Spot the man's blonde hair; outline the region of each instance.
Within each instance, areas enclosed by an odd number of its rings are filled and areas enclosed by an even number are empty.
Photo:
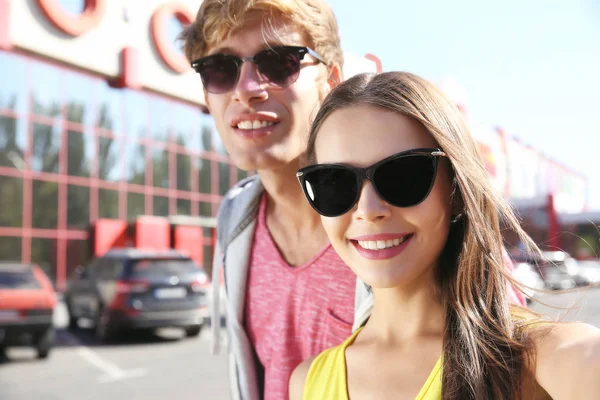
[[[240,31],[251,21],[259,17],[265,30],[273,26],[275,18],[284,18],[300,29],[302,34],[310,41],[309,45],[324,58],[328,66],[336,65],[342,68],[343,64],[343,54],[341,48],[337,22],[334,14],[330,7],[322,0],[204,0],[197,14],[195,21],[184,29],[180,36],[183,43],[183,50],[189,61],[206,55],[209,49],[214,47],[231,35]]]

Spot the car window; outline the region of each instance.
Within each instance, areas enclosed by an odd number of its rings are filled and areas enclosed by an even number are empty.
[[[40,289],[41,285],[40,284],[35,277],[32,270],[28,270],[14,271],[0,271],[0,288],[23,289]]]
[[[102,280],[116,280],[121,275],[122,271],[122,264],[121,260],[113,259],[102,259],[97,265],[96,271],[96,275],[97,279]]]
[[[131,263],[130,274],[131,278],[144,278],[168,275],[179,275],[201,271],[191,259],[144,259],[142,260],[136,260]]]

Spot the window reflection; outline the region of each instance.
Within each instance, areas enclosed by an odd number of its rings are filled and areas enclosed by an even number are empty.
[[[199,205],[199,212],[201,216],[211,217],[212,215],[212,203],[202,202],[200,202]]]
[[[54,285],[56,284],[56,263],[57,239],[33,238],[31,242],[31,261],[41,267],[48,275],[48,276]]]
[[[14,168],[21,169],[25,168],[24,154],[27,147],[27,136],[25,128],[25,120],[12,118],[13,117],[0,116],[0,166],[4,166]]]
[[[97,91],[96,98],[96,108],[98,111],[95,124],[96,126],[113,132],[120,135],[123,133],[123,117],[124,113],[123,104],[123,90],[110,87],[107,82],[103,80],[95,86]]]
[[[161,148],[152,150],[153,172],[153,185],[156,187],[169,188],[169,152],[164,149]]]
[[[138,92],[129,90],[125,92],[125,108],[126,124],[125,129],[127,138],[131,140],[136,139],[140,139],[146,137],[146,132],[148,124],[148,115],[149,111],[148,100],[148,96]]]
[[[10,79],[2,79],[2,83],[0,86],[0,108],[5,109],[9,109],[18,113],[25,113],[27,101],[26,84],[26,77],[27,65],[26,61],[22,58],[13,54],[0,51],[0,77],[10,77]]]
[[[108,138],[100,136],[98,139],[98,177],[103,180],[110,181],[118,181],[121,177],[121,163],[120,152],[122,143],[122,139]]]
[[[198,107],[193,107],[185,105],[174,105],[173,107],[172,128],[175,142],[179,145],[183,147],[188,151],[197,153],[203,151],[209,150],[210,146],[204,144],[202,139],[203,135],[202,130],[202,113]]]
[[[237,169],[237,178],[238,182],[244,179],[249,176],[248,172],[240,169]]]
[[[150,103],[150,123],[149,125],[152,138],[159,141],[167,142],[169,139],[169,128],[171,104],[169,101],[157,98],[151,98]]]
[[[35,180],[32,183],[32,224],[34,228],[56,229],[58,224],[58,183]]]
[[[0,191],[1,195],[0,208],[0,226],[5,227],[22,227],[23,209],[23,182],[22,178],[4,176],[0,176]]]
[[[104,189],[99,189],[98,207],[99,213],[99,217],[102,218],[118,219],[119,215],[119,192],[114,190]]]
[[[72,228],[87,229],[90,221],[90,214],[89,210],[90,198],[90,188],[88,187],[72,185],[68,185],[67,190],[67,224],[68,228]]]
[[[66,83],[64,89],[66,108],[67,120],[87,126],[93,125],[93,117],[92,113],[93,107],[93,96],[95,92],[96,81],[91,78],[85,76],[74,72],[70,72],[64,75]]]
[[[190,200],[182,199],[177,199],[177,214],[180,215],[191,215],[191,202]]]
[[[37,115],[41,115],[51,117],[57,116],[60,112],[61,94],[61,74],[60,70],[47,64],[38,62],[31,62],[32,112]]]
[[[125,176],[128,183],[137,184],[141,185],[145,184],[145,171],[146,167],[145,154],[145,147],[135,142],[127,141],[125,144],[125,154],[124,158],[125,166]]]
[[[43,124],[33,123],[33,140],[31,166],[34,171],[58,173],[59,171],[60,132],[62,123],[58,123],[51,126]]]
[[[94,144],[94,137],[88,133],[82,133],[74,131],[68,131],[68,150],[67,148],[68,165],[67,170],[69,175],[74,176],[89,177],[91,172],[93,158],[95,153]]]
[[[187,155],[177,154],[177,166],[177,189],[184,191],[191,191],[191,157]]]
[[[153,215],[158,216],[168,216],[169,214],[169,199],[168,197],[158,196],[154,196],[153,203]]]
[[[86,1],[84,0],[58,0],[58,2],[61,8],[65,11],[73,15],[77,15],[81,14],[84,10]]]
[[[22,251],[21,247],[22,243],[22,239],[19,237],[10,237],[0,236],[0,261],[8,261],[19,262],[21,261]]]
[[[145,214],[145,199],[144,194],[136,193],[131,193],[131,192],[127,194],[127,219],[131,220],[138,216]]]
[[[211,194],[211,162],[208,160],[200,158],[194,158],[195,166],[198,170],[199,182],[198,186],[200,193]]]
[[[219,195],[225,195],[231,186],[230,181],[230,164],[224,163],[219,163]]]

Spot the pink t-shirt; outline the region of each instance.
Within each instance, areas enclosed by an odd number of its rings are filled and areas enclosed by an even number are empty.
[[[304,265],[292,267],[282,258],[267,228],[265,221],[266,196],[262,196],[251,256],[245,307],[245,326],[260,362],[264,368],[264,400],[287,400],[289,378],[295,367],[304,360],[340,343],[350,336],[354,315],[354,305],[356,277],[329,244]]]

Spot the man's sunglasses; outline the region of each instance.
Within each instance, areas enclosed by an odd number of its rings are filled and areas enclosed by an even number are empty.
[[[367,179],[371,181],[375,190],[382,200],[395,207],[411,207],[419,204],[427,198],[435,182],[439,157],[447,155],[439,149],[431,148],[422,148],[405,151],[388,157],[366,168],[356,168],[339,164],[318,164],[302,168],[296,173],[303,191],[311,206],[320,214],[327,217],[334,217],[342,215],[351,210],[359,199],[363,181]]]
[[[238,81],[242,64],[247,61],[252,61],[256,66],[259,74],[265,81],[274,86],[282,88],[290,85],[296,81],[299,75],[302,61],[307,53],[320,62],[325,63],[324,59],[313,50],[307,47],[291,46],[274,46],[259,52],[252,57],[241,58],[236,56],[224,54],[216,54],[203,57],[196,60],[191,63],[193,69],[200,74],[204,87],[208,92],[218,94],[227,92],[233,89]]]

